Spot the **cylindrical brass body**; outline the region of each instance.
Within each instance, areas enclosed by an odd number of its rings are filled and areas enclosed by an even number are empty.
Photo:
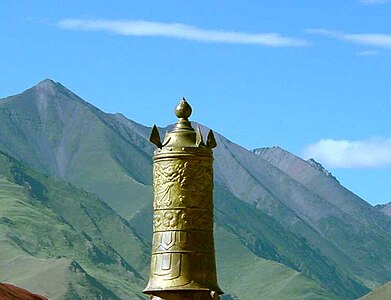
[[[144,292],[151,295],[151,299],[178,300],[188,299],[192,300],[219,299],[217,295],[222,293],[217,283],[213,230],[213,165],[212,149],[203,143],[200,131],[196,133],[187,120],[180,120],[174,130],[166,135],[166,145],[156,150],[154,155],[153,170],[153,178],[154,196],[153,207],[154,213],[151,264],[149,282]]]

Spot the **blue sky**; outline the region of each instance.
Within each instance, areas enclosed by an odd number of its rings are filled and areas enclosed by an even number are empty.
[[[322,163],[347,187],[372,204],[391,202],[391,0],[268,1],[16,1],[2,0],[0,6],[0,97],[18,93],[46,78],[50,78],[63,84],[89,102],[107,112],[121,112],[129,118],[148,126],[155,124],[162,126],[174,122],[173,108],[183,95],[193,107],[192,119],[202,123],[248,149],[277,145],[304,158],[313,157]]]

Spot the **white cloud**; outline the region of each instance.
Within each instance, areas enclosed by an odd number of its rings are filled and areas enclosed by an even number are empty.
[[[206,42],[245,44],[254,44],[272,47],[299,47],[308,45],[307,41],[300,39],[287,37],[283,36],[278,33],[252,33],[228,31],[216,30],[208,30],[189,25],[178,23],[171,23],[153,22],[138,20],[127,20],[123,21],[113,20],[98,20],[76,19],[63,19],[56,24],[63,29],[68,29],[90,31],[103,31],[126,36],[159,36]]]
[[[331,168],[369,168],[391,166],[391,138],[378,138],[368,140],[358,141],[323,139],[314,144],[308,145],[304,151],[304,158],[312,158]]]
[[[391,34],[366,33],[361,33],[363,34],[345,34],[341,37],[347,41],[351,41],[360,44],[370,45],[375,46],[391,48]]]
[[[360,51],[356,53],[356,55],[361,56],[375,56],[379,54],[380,52],[376,50],[363,50],[365,51]]]
[[[391,48],[391,34],[369,33],[361,33],[351,34],[338,31],[334,31],[321,28],[319,29],[308,29],[306,33],[316,34],[334,38],[363,45],[374,46],[387,48]]]
[[[384,4],[389,2],[389,0],[360,0],[360,3],[367,5],[378,4]]]

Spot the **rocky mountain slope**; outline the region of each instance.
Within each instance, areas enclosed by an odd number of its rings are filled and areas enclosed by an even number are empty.
[[[144,299],[140,292],[146,284],[147,268],[149,249],[144,244],[131,226],[98,198],[65,182],[45,175],[30,169],[4,153],[0,153],[0,280],[10,282],[54,299]],[[216,231],[216,236],[220,270],[223,286],[230,284],[226,291],[236,295],[236,299],[247,299],[260,295],[269,295],[273,299],[302,299],[307,296],[311,299],[331,299],[331,295],[308,277],[279,264],[257,257],[244,247],[236,236],[219,226]],[[238,268],[246,272],[231,285],[233,277],[228,275]],[[259,278],[252,275],[264,273],[263,285],[246,286],[252,281],[256,283]],[[232,259],[233,253],[237,254],[233,264]]]
[[[298,182],[301,188],[309,190],[313,195],[309,200],[300,193],[297,201],[307,208],[296,212],[301,218],[309,223],[329,242],[327,246],[317,238],[313,240],[308,234],[307,239],[317,245],[321,251],[328,252],[338,263],[346,266],[351,265],[358,268],[354,271],[367,283],[382,274],[386,276],[382,279],[387,281],[387,275],[390,271],[388,263],[382,259],[387,257],[386,247],[373,248],[374,242],[382,240],[388,245],[390,232],[390,218],[380,214],[378,210],[345,188],[330,174],[325,174],[324,169],[314,165],[313,161],[309,163],[278,147],[254,150],[256,154],[295,180],[295,186]],[[295,194],[292,190],[288,205],[293,209],[296,209],[298,205],[291,202]],[[364,267],[359,269],[362,262]],[[336,247],[329,248],[330,244]]]
[[[381,211],[385,214],[389,216],[391,216],[391,202],[388,203],[374,206],[376,207],[375,208]]]
[[[301,295],[296,299],[303,299],[305,293],[311,299],[353,299],[365,294],[374,286],[391,280],[391,258],[389,254],[391,243],[391,219],[346,189],[326,170],[313,161],[307,162],[280,148],[266,148],[249,151],[216,134],[218,146],[215,150],[215,195],[216,237],[219,270],[244,269],[247,282],[256,281],[251,292],[245,282],[226,276],[227,272],[221,272],[222,288],[235,299],[255,299],[252,295],[261,295],[269,285],[285,287],[277,290],[285,292],[271,298],[282,299],[282,295]],[[89,195],[94,194],[106,203],[109,210],[125,223],[137,241],[138,251],[125,256],[126,247],[119,247],[118,237],[109,240],[108,234],[102,238],[127,261],[129,266],[145,279],[151,228],[151,157],[153,148],[149,141],[149,129],[130,120],[120,114],[107,114],[87,103],[61,85],[50,80],[46,80],[18,95],[0,100],[0,149],[29,167],[58,178],[87,191]],[[56,209],[54,213],[62,215],[67,205],[53,204]],[[292,284],[281,285],[285,280],[277,275],[279,267]],[[86,216],[80,215],[69,224],[81,222]],[[96,217],[102,222],[107,218],[103,212]],[[266,278],[261,275],[264,270],[273,275]],[[309,283],[297,285],[301,279]],[[263,279],[268,285],[258,284]],[[116,248],[110,245],[117,242]]]

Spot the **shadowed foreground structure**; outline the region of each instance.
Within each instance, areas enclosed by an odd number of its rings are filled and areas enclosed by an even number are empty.
[[[22,300],[48,300],[48,299],[42,296],[35,294],[31,293],[28,291],[19,287],[17,287],[13,285],[5,283],[0,283],[0,299],[3,300],[14,300],[18,299]]]
[[[152,250],[150,274],[149,281],[144,293],[149,294],[151,299],[178,300],[195,300],[218,299],[222,292],[217,283],[213,229],[213,162],[212,149],[217,145],[212,130],[209,134],[205,144],[200,129],[194,130],[188,119],[192,111],[190,106],[184,98],[176,108],[175,113],[179,119],[173,130],[167,133],[163,144],[155,125],[152,130],[150,141],[158,147],[154,154],[153,176],[154,195],[153,210],[154,208]]]

